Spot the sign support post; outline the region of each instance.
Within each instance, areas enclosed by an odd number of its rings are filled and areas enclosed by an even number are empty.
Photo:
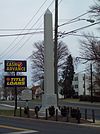
[[[14,96],[15,100],[15,107],[14,116],[16,116],[17,104],[17,86],[15,86],[15,98]],[[17,72],[15,72],[15,78],[17,76]]]

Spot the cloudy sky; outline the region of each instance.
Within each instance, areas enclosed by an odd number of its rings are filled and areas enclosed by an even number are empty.
[[[40,32],[43,31],[43,21],[44,14],[47,8],[49,8],[53,15],[53,19],[54,17],[54,0],[0,0],[0,60],[2,63],[4,60],[11,59],[27,59],[32,53],[33,48],[34,50],[34,42],[40,41],[44,39],[43,33]],[[69,20],[74,18],[80,15],[85,13],[89,10],[89,6],[93,5],[95,1],[91,0],[59,0],[59,25],[60,25],[69,21]],[[69,49],[73,56],[79,56],[79,37],[71,36],[65,36],[67,37],[60,39],[63,41],[67,44]],[[59,31],[64,32],[68,32],[75,29],[89,24],[89,23],[83,20],[81,20],[76,23],[65,25],[59,28]],[[1,37],[3,35],[9,35],[26,33],[27,32],[34,32],[34,34],[33,35],[21,36],[7,36]],[[85,29],[85,32],[94,31],[96,31],[94,29],[98,26],[94,26],[91,28]],[[90,19],[90,17],[88,14],[82,17],[80,18],[82,19]],[[28,72],[29,73],[31,68],[29,67]],[[29,60],[28,63],[30,67],[30,64]],[[3,67],[2,65],[0,68],[2,69]],[[78,34],[82,32],[81,30]],[[28,30],[28,29],[32,29],[33,30]],[[24,29],[23,31],[20,29]]]

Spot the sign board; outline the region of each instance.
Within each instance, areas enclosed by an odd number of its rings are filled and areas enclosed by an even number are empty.
[[[25,76],[5,76],[5,87],[26,87],[27,85],[27,77]]]
[[[21,101],[22,100],[32,100],[32,90],[26,89],[22,91]]]
[[[16,60],[5,60],[5,69],[3,69],[7,72],[26,72],[27,70],[26,61]]]

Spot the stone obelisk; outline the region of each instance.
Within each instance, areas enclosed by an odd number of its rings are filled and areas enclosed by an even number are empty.
[[[56,109],[57,105],[57,97],[55,93],[53,92],[55,91],[54,86],[54,49],[53,34],[52,18],[52,14],[48,8],[44,16],[44,93],[42,97],[42,107],[40,111],[44,111],[45,113],[46,108],[49,108],[49,106],[54,106]]]

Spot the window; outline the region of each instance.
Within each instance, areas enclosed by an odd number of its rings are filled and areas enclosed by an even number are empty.
[[[75,77],[74,80],[77,81],[78,81],[78,77]]]
[[[83,88],[85,88],[85,84],[83,84]]]
[[[78,85],[75,85],[75,88],[78,88]]]

